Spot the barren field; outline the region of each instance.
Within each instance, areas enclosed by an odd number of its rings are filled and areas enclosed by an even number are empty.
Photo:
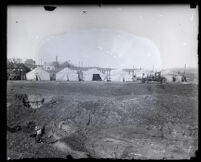
[[[36,143],[34,139],[30,137],[30,134],[25,131],[20,131],[13,133],[7,131],[7,156],[12,159],[27,158],[65,158],[68,154],[75,158],[104,158],[127,159],[189,159],[194,156],[195,152],[198,148],[198,85],[194,84],[157,84],[125,83],[103,82],[67,82],[45,81],[36,82],[32,81],[7,81],[7,124],[10,128],[16,125],[25,126],[29,122],[33,122],[37,125],[45,126],[45,133],[43,137],[45,141],[58,140],[53,143],[43,142],[45,143]],[[38,109],[33,109],[34,105],[34,101],[42,100],[43,98],[44,102],[40,104]],[[22,100],[32,101],[32,105],[26,106]],[[65,127],[60,127],[61,121],[66,123]]]

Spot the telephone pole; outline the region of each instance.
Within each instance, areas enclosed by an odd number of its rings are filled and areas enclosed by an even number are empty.
[[[40,64],[42,67],[42,57],[40,60]]]

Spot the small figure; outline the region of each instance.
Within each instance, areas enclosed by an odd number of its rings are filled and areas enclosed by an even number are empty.
[[[182,75],[181,81],[183,82],[187,82],[186,76],[184,75]]]
[[[174,77],[172,78],[173,82],[176,82],[176,77],[172,76]]]
[[[142,77],[142,83],[145,83],[146,80],[145,75],[143,72]]]
[[[35,133],[30,135],[30,137],[35,137],[36,142],[39,143],[43,143],[42,138],[42,136],[45,132],[45,128],[40,126],[35,126],[35,130],[36,132]]]

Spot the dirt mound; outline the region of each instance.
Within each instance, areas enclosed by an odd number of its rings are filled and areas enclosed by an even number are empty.
[[[26,125],[27,121],[33,121],[39,125],[45,125],[46,132],[52,132],[54,144],[38,144],[24,132],[12,133],[8,132],[7,138],[8,150],[11,150],[21,157],[59,157],[65,157],[70,154],[73,158],[86,157],[88,152],[94,157],[99,158],[142,159],[158,159],[165,158],[169,159],[184,158],[190,158],[197,148],[198,130],[196,126],[198,121],[197,113],[198,109],[197,86],[189,84],[167,84],[161,85],[157,84],[109,83],[73,83],[39,82],[34,83],[30,82],[22,83],[24,82],[10,83],[11,87],[8,87],[8,92],[7,98],[9,103],[7,107],[7,125],[12,127],[16,125]],[[31,101],[44,101],[37,111],[23,104],[23,98]],[[14,94],[21,92],[21,96]],[[14,87],[15,91],[9,90]],[[56,124],[51,125],[51,121]],[[50,135],[47,133],[43,137]],[[19,88],[23,85],[23,89]],[[32,95],[31,100],[29,95]]]
[[[30,94],[29,96],[28,94],[26,98],[24,98],[24,103],[25,107],[27,105],[32,108],[34,109],[38,109],[39,108],[44,104],[52,103],[50,104],[56,103],[56,101],[53,96],[49,95],[42,95],[34,94]]]
[[[56,140],[61,139],[67,137],[72,134],[78,130],[78,128],[71,120],[67,120],[65,121],[61,121],[58,123],[54,122],[54,121],[49,125],[50,131],[48,132],[48,136],[53,136]]]
[[[66,154],[70,155],[74,158],[85,158],[89,157],[89,154],[87,149],[85,145],[87,143],[85,143],[87,138],[85,134],[75,123],[70,120],[65,120],[67,121],[63,121],[56,123],[57,122],[52,122],[50,128],[51,126],[51,128],[48,134],[48,137],[52,137],[54,142],[52,143],[54,147],[60,150]]]

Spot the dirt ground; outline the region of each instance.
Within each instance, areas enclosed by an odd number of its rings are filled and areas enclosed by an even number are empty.
[[[27,158],[64,158],[70,154],[74,158],[90,157],[95,158],[135,159],[189,159],[195,155],[195,152],[198,148],[198,85],[194,84],[183,84],[179,83],[165,84],[154,84],[156,83],[145,84],[128,82],[124,83],[106,82],[67,82],[45,81],[7,81],[7,124],[10,128],[16,125],[25,125],[31,121],[39,125],[45,126],[46,130],[44,138],[48,139],[48,134],[53,129],[57,130],[57,125],[62,121],[70,121],[74,124],[68,127],[69,131],[73,127],[74,132],[69,135],[61,134],[59,140],[60,141],[53,144],[43,143],[36,143],[34,139],[29,137],[28,133],[21,131],[13,133],[7,131],[7,156],[12,159]],[[44,103],[40,104],[38,109],[34,109],[30,106],[26,106],[23,101],[23,97],[30,101],[32,96],[39,99],[44,99]],[[56,135],[52,137],[56,138]]]

